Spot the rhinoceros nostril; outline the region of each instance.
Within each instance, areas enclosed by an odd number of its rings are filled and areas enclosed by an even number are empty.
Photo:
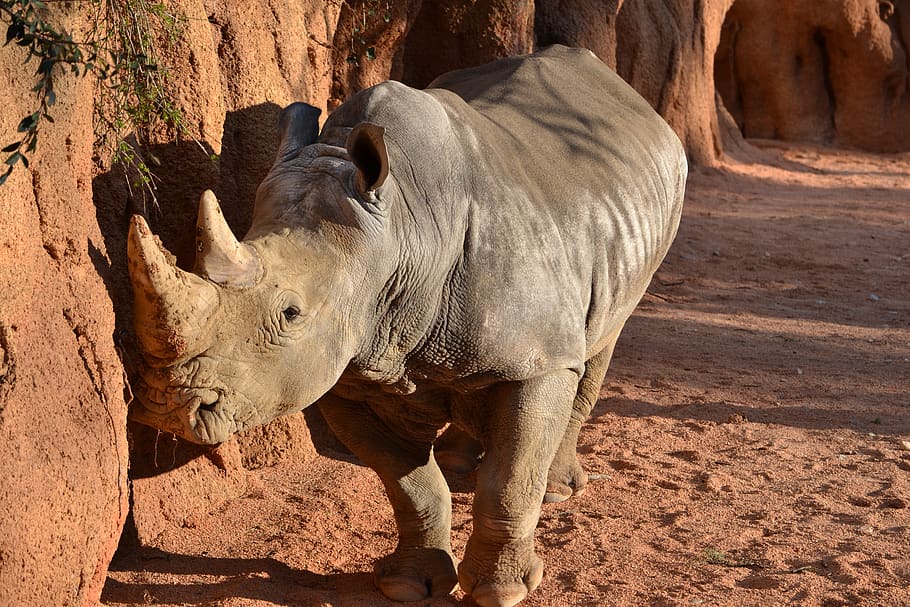
[[[220,399],[219,394],[213,390],[205,390],[200,393],[200,398],[199,409],[210,411],[214,411]]]

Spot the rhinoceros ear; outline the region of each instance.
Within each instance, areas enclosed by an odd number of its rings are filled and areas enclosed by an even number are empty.
[[[321,113],[320,109],[305,103],[295,102],[285,108],[281,113],[279,120],[279,130],[281,134],[281,142],[277,156],[278,161],[287,160],[298,154],[301,149],[315,142],[319,133],[319,117]]]
[[[358,171],[358,187],[364,192],[372,192],[379,188],[387,178],[389,171],[389,161],[386,146],[384,140],[384,128],[373,123],[363,122],[354,127],[347,140],[347,150]]]

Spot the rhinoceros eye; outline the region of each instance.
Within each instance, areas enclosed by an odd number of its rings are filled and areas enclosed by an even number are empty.
[[[294,306],[290,306],[282,311],[284,318],[288,321],[293,321],[297,319],[300,315],[300,311],[298,307]]]

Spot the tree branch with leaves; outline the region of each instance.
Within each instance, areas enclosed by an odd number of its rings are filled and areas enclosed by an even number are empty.
[[[192,138],[184,124],[182,113],[167,89],[168,71],[159,64],[158,43],[175,44],[180,38],[184,19],[163,3],[146,0],[91,0],[81,5],[90,28],[84,41],[75,41],[71,33],[54,28],[48,20],[52,12],[47,3],[37,0],[0,0],[0,20],[7,22],[6,43],[22,47],[27,54],[25,62],[38,61],[32,91],[35,95],[37,108],[24,117],[17,126],[18,140],[3,147],[6,168],[0,179],[1,186],[19,163],[28,168],[28,155],[35,151],[42,122],[54,122],[49,110],[55,103],[54,78],[66,72],[81,77],[92,74],[98,85],[94,109],[95,147],[135,176],[126,181],[132,193],[132,186],[142,187],[155,200],[155,177],[148,163],[154,159],[146,150],[152,131],[159,126],[165,127],[175,139],[182,137]]]

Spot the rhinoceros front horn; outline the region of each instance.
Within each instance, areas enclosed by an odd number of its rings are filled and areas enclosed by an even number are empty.
[[[141,216],[136,215],[132,218],[128,240],[128,266],[135,297],[135,328],[140,347],[148,363],[153,366],[166,366],[194,356],[205,349],[206,327],[218,302],[218,293],[215,286],[196,275],[179,269],[164,250]]]
[[[258,254],[254,248],[237,240],[226,221],[213,191],[205,190],[200,199],[196,231],[196,246],[197,252],[194,272],[225,286],[246,287],[254,285],[259,279],[261,272],[261,266]]]

